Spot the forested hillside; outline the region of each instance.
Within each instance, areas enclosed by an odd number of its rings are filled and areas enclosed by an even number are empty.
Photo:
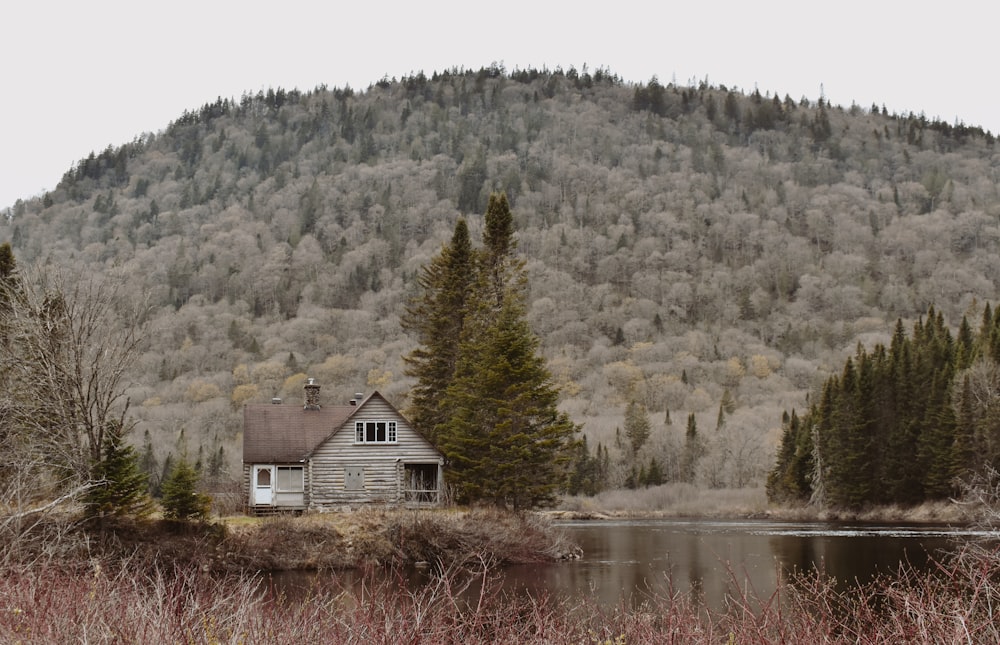
[[[785,410],[800,409],[858,347],[890,342],[897,318],[912,322],[933,304],[946,320],[977,319],[1000,285],[1000,165],[993,136],[982,129],[886,112],[882,106],[831,106],[821,97],[788,97],[772,91],[624,82],[606,70],[509,71],[496,67],[381,80],[362,92],[321,87],[309,92],[277,89],[219,101],[181,115],[163,131],[90,155],[68,171],[54,191],[10,209],[0,224],[0,242],[11,241],[19,266],[52,262],[84,275],[124,268],[135,296],[153,307],[151,333],[129,392],[139,425],[134,440],[153,472],[182,445],[217,471],[238,467],[242,404],[278,396],[296,400],[306,375],[319,379],[327,402],[376,388],[404,410],[413,380],[405,376],[402,358],[416,346],[399,323],[423,267],[448,240],[459,215],[466,215],[471,235],[478,240],[489,193],[506,191],[530,281],[529,320],[563,392],[561,407],[582,428],[613,486],[635,481],[633,467],[656,471],[658,479],[692,479],[709,486],[761,485],[774,460]]]

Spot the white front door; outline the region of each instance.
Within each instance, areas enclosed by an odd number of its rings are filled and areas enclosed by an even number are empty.
[[[274,466],[268,465],[254,465],[252,475],[252,505],[273,505],[274,475]]]

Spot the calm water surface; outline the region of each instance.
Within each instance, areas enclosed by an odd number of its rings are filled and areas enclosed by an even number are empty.
[[[534,592],[557,594],[590,594],[604,604],[641,601],[650,591],[694,590],[710,605],[717,606],[734,585],[753,589],[760,598],[769,596],[778,581],[794,571],[820,569],[844,585],[871,580],[875,575],[895,573],[902,561],[919,568],[929,567],[929,559],[954,549],[963,538],[979,534],[973,531],[942,526],[826,523],[794,523],[769,521],[633,520],[626,521],[570,522],[558,524],[583,547],[584,555],[580,561],[541,566],[519,566],[506,569],[507,584]]]
[[[719,608],[735,585],[752,590],[760,599],[773,593],[777,582],[788,577],[791,572],[818,569],[835,578],[842,587],[871,580],[875,575],[895,573],[904,561],[918,568],[928,568],[932,557],[939,557],[970,537],[983,536],[980,532],[947,526],[831,523],[797,523],[766,521],[647,520],[577,521],[555,523],[583,548],[583,558],[577,561],[505,567],[502,585],[518,592],[557,597],[588,596],[605,606],[640,603],[651,593],[693,590],[706,605]],[[351,574],[312,574],[288,573],[272,580],[287,592],[322,581],[322,576],[338,575],[340,584],[351,585]],[[417,586],[427,579],[427,572],[414,571],[410,583]]]

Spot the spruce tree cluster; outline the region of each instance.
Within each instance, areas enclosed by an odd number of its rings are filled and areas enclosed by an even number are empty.
[[[522,262],[513,255],[516,245],[511,211],[505,193],[491,194],[485,217],[482,249],[472,250],[464,218],[457,221],[451,242],[423,269],[420,279],[421,293],[411,304],[403,321],[405,329],[416,336],[421,346],[407,357],[408,374],[417,378],[408,414],[415,427],[439,448],[447,459],[447,480],[454,499],[460,503],[487,503],[521,509],[553,503],[557,491],[565,485],[577,427],[557,409],[558,393],[526,318],[526,273]]]
[[[1000,397],[985,395],[1000,386],[1000,318],[986,304],[978,335],[964,317],[955,338],[945,325],[942,315],[931,307],[926,318],[917,321],[909,338],[900,319],[897,323],[889,348],[879,344],[870,352],[859,345],[854,355],[846,360],[842,373],[827,380],[820,396],[801,418],[793,411],[783,417],[783,433],[775,465],[766,480],[769,499],[780,502],[813,501],[827,506],[853,509],[872,504],[918,504],[924,501],[943,499],[956,493],[958,483],[969,475],[1000,464]]]
[[[607,488],[611,462],[607,448],[599,442],[593,454],[591,454],[586,437],[584,435],[576,445],[574,463],[566,485],[566,492],[571,495],[582,495],[593,496]]]

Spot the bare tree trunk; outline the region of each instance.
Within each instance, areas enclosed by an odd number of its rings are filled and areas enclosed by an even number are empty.
[[[21,274],[3,321],[9,342],[0,345],[0,364],[6,376],[7,427],[21,438],[17,448],[28,452],[28,462],[42,464],[37,483],[43,483],[47,477],[58,485],[56,493],[88,483],[95,464],[100,461],[111,423],[128,431],[126,387],[128,374],[144,342],[146,305],[128,297],[123,273],[107,278],[89,278],[50,268],[32,268]]]

